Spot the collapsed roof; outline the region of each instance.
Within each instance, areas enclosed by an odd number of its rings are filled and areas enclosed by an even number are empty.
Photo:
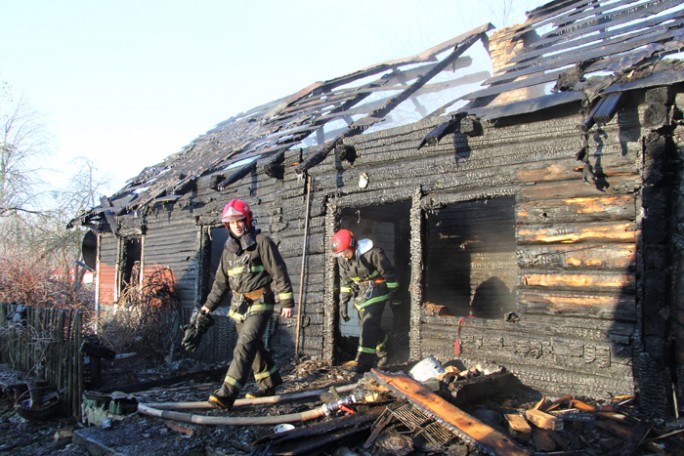
[[[160,163],[146,168],[119,191],[70,223],[70,227],[77,223],[99,231],[107,224],[105,219],[133,211],[142,211],[158,202],[174,201],[193,188],[200,176],[217,176],[216,188],[220,190],[239,180],[259,167],[276,178],[285,150],[302,148],[302,161],[296,165],[296,173],[303,173],[320,163],[344,138],[407,124],[431,117],[444,118],[444,123],[433,134],[438,138],[447,133],[454,121],[467,115],[490,121],[524,114],[578,101],[594,107],[589,122],[595,117],[606,119],[614,114],[621,94],[626,91],[673,84],[684,80],[681,60],[664,58],[680,53],[684,42],[684,6],[680,0],[555,0],[529,12],[524,23],[496,33],[497,48],[489,45],[492,24],[486,24],[413,56],[384,62],[328,81],[314,83],[289,96],[258,107],[224,121]],[[492,75],[488,52],[493,59],[506,58]],[[511,92],[521,92],[523,97],[509,101]]]

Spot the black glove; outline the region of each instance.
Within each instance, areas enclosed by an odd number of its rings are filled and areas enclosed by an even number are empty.
[[[199,308],[196,308],[192,314],[189,323],[186,325],[181,326],[181,328],[184,332],[184,336],[181,345],[184,350],[194,352],[199,347],[203,334],[214,324],[214,320],[212,316],[201,312]]]
[[[351,319],[350,318],[348,314],[348,303],[345,302],[340,305],[340,317],[346,322],[347,322]]]

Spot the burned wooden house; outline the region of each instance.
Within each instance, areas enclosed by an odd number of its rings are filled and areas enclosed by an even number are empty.
[[[83,246],[97,273],[96,310],[105,317],[116,305],[125,283],[144,281],[160,265],[172,270],[184,314],[204,302],[226,234],[220,222],[221,209],[232,197],[250,202],[258,225],[278,243],[293,281],[297,313],[295,320],[276,320],[268,336],[273,351],[342,362],[344,341],[355,336],[356,327],[339,323],[336,264],[327,247],[335,229],[343,226],[383,247],[399,270],[403,308],[394,316],[386,310],[386,326],[391,329],[394,362],[408,362],[432,355],[443,361],[459,358],[465,363],[502,365],[530,387],[549,395],[567,394],[600,397],[638,392],[642,404],[658,416],[671,415],[684,398],[684,209],[682,180],[684,69],[678,55],[684,44],[684,8],[680,0],[555,0],[530,12],[525,23],[500,31],[487,24],[413,56],[381,63],[332,80],[315,83],[292,95],[228,119],[160,163],[149,168],[72,223],[90,228]],[[226,359],[232,347],[221,324],[201,347],[205,359]]]

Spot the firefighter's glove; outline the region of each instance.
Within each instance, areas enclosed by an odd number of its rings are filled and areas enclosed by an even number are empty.
[[[348,312],[348,303],[344,303],[340,305],[340,317],[347,323],[350,319]]]
[[[203,334],[214,324],[214,320],[212,316],[201,312],[200,309],[195,309],[192,314],[188,324],[181,327],[184,332],[184,336],[181,345],[184,350],[194,352],[199,347]]]

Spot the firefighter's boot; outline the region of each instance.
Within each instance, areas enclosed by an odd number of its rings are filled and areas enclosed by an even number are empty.
[[[384,348],[377,351],[377,367],[382,368],[387,367],[389,364],[389,352]]]
[[[342,364],[341,368],[346,371],[351,373],[360,374],[368,372],[372,366],[360,363],[356,360],[352,360]]]
[[[222,387],[214,391],[209,397],[208,401],[217,407],[226,410],[230,410],[232,407],[236,398],[236,394],[232,393],[232,389],[225,384],[223,384]]]
[[[268,387],[264,389],[259,388],[257,391],[253,392],[246,393],[245,397],[249,399],[261,398],[262,397],[274,396],[276,393],[275,387]]]

